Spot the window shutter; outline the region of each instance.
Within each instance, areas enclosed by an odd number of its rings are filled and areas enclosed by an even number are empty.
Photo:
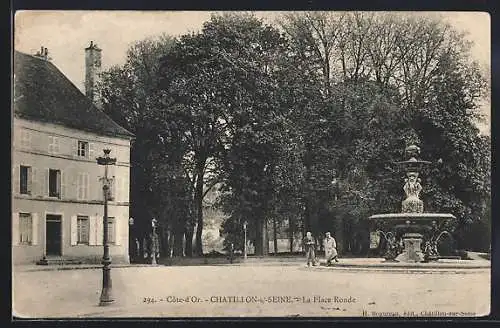
[[[59,183],[60,187],[60,198],[63,199],[65,197],[66,185],[65,177],[64,172],[63,170],[60,170],[60,179]]]
[[[97,216],[96,219],[96,244],[99,245],[103,245],[103,237],[104,239],[103,230],[103,217],[101,216]]]
[[[20,165],[16,164],[15,164],[13,168],[13,173],[14,177],[13,182],[14,180],[14,193],[19,194],[20,192]]]
[[[97,200],[103,200],[102,193],[102,186],[100,178],[100,176],[94,176],[91,183],[90,187],[91,191],[92,199]]]
[[[78,139],[74,139],[72,144],[72,148],[73,156],[76,157],[78,156]]]
[[[97,235],[96,230],[97,229],[96,225],[96,221],[97,217],[95,216],[90,216],[89,219],[89,245],[95,245],[97,244],[96,240]]]
[[[39,222],[38,217],[38,213],[32,213],[32,245],[38,245],[38,230],[39,232],[38,226]]]
[[[121,240],[122,236],[121,229],[121,219],[120,217],[116,217],[114,221],[114,227],[115,245],[121,245]]]
[[[82,173],[78,173],[77,175],[76,186],[77,196],[77,200],[81,200],[82,198],[82,193],[81,191],[82,187],[81,179],[82,181],[81,174]]]
[[[17,212],[13,212],[12,215],[12,244],[14,245],[18,245],[19,243],[19,213]]]
[[[43,195],[48,196],[49,196],[49,173],[50,169],[46,169],[45,174],[44,180],[44,184],[43,188],[44,190]]]
[[[31,194],[32,196],[36,196],[40,194],[39,189],[38,174],[37,169],[36,167],[32,167],[31,170]]]
[[[71,240],[71,244],[72,246],[77,245],[78,239],[77,219],[77,216],[71,216],[71,223],[70,230]]]
[[[123,201],[128,203],[130,195],[129,197],[130,187],[129,176],[127,175],[125,179],[124,177],[125,183],[124,190]]]
[[[95,150],[95,144],[91,142],[90,141],[88,145],[89,149],[88,148],[89,152],[89,159],[91,160],[95,160],[94,156]]]
[[[85,173],[84,176],[84,195],[85,199],[91,199],[89,193],[89,173]]]

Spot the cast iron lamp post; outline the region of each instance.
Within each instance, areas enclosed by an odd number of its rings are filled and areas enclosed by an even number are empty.
[[[157,264],[156,259],[157,250],[158,246],[158,241],[156,233],[156,225],[157,221],[154,217],[151,222],[152,224],[151,247],[152,263],[150,264],[155,265]]]
[[[246,261],[247,257],[247,223],[248,225],[247,221],[244,221],[243,225],[244,233],[244,258]]]
[[[111,151],[110,149],[103,149],[104,156],[96,158],[99,165],[104,165],[105,170],[104,177],[101,179],[103,183],[104,206],[103,227],[103,246],[104,250],[102,263],[103,265],[103,283],[99,306],[105,306],[114,302],[114,298],[112,296],[112,282],[110,272],[111,259],[109,254],[108,235],[108,211],[107,204],[110,191],[110,184],[112,179],[108,179],[108,165],[114,165],[116,162],[116,158],[110,158],[109,155]]]
[[[129,261],[131,264],[133,259],[135,262],[136,255],[136,251],[135,246],[134,237],[132,233],[132,228],[134,224],[134,221],[133,217],[130,217],[128,222],[129,224]]]

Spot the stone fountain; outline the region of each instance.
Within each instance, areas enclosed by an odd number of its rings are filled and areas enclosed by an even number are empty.
[[[404,172],[406,176],[403,188],[406,197],[402,202],[402,213],[375,214],[369,217],[376,225],[379,233],[386,239],[386,250],[385,257],[386,261],[404,262],[409,263],[433,261],[439,259],[438,244],[441,237],[446,234],[450,234],[450,225],[457,219],[454,215],[447,213],[428,213],[424,212],[424,206],[423,202],[419,197],[422,190],[421,181],[419,176],[425,166],[428,166],[431,162],[419,159],[420,149],[417,145],[411,145],[405,148],[406,161],[397,162]]]

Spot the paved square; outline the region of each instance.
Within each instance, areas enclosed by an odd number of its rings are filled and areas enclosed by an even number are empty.
[[[97,269],[25,272],[15,272],[13,276],[13,294],[14,314],[25,317],[203,317],[310,316],[432,316],[480,316],[489,314],[490,304],[490,273],[488,269],[470,270],[466,273],[410,273],[375,271],[360,271],[355,269],[341,268],[322,270],[306,267],[302,264],[285,265],[255,265],[237,266],[173,266],[112,268],[113,290],[116,301],[113,305],[106,307],[97,306],[101,289],[102,271]]]

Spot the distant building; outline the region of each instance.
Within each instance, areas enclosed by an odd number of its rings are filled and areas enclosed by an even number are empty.
[[[113,200],[108,203],[110,252],[114,263],[128,262],[129,178],[130,164],[130,141],[133,135],[113,121],[90,100],[97,101],[93,90],[101,59],[101,51],[94,43],[85,49],[86,65],[86,96],[49,60],[47,48],[43,48],[34,56],[15,51],[14,57],[14,81],[12,147],[12,222],[13,264],[33,263],[43,258],[62,260],[78,260],[86,262],[100,262],[103,250],[103,198],[102,185],[99,179],[103,176],[104,168],[96,163],[96,157],[103,155],[103,149],[111,149],[111,157],[117,157],[117,164],[110,167],[109,176],[114,176],[112,191]]]

